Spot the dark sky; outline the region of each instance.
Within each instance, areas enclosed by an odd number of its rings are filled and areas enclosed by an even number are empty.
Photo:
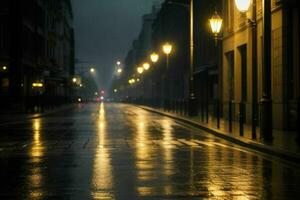
[[[130,49],[133,39],[137,38],[138,35],[141,28],[142,20],[142,15],[150,12],[153,2],[158,0],[72,0],[73,4],[75,32],[76,46],[76,58],[80,60],[90,62],[85,64],[86,65],[93,64],[98,70],[100,74],[100,87],[107,87],[113,70],[115,66],[115,62],[119,59],[124,59],[128,50]]]

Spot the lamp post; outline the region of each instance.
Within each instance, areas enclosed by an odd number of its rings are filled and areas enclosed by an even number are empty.
[[[218,81],[219,87],[219,98],[217,102],[216,101],[217,111],[217,126],[219,129],[220,125],[220,108],[221,90],[222,92],[221,85],[222,85],[221,80],[223,79],[219,78],[222,76],[222,67],[221,69],[222,63],[222,47],[218,41],[219,39],[219,34],[220,34],[223,22],[223,20],[216,11],[215,12],[211,18],[209,20],[211,28],[211,30],[214,35],[215,41],[215,45],[217,49],[217,59],[216,63],[218,67],[219,75]],[[208,111],[208,106],[207,108],[207,113]]]
[[[194,0],[190,0],[190,60],[189,81],[189,102],[188,106],[189,112],[189,116],[195,116],[198,114],[197,101],[195,94],[194,83]]]
[[[167,79],[166,81],[164,80],[161,81],[164,83],[166,82],[167,83],[167,87],[165,84],[163,85],[165,86],[162,91],[163,93],[165,92],[168,94],[164,94],[161,96],[166,97],[167,97],[167,99],[163,98],[163,107],[165,110],[168,106],[168,103],[167,103],[169,99],[169,86],[168,84],[170,84],[169,81],[168,76],[165,75],[165,77],[161,77]],[[163,51],[166,55],[166,70],[165,74],[169,73],[168,72],[169,64],[169,55],[171,54],[172,50],[172,45],[168,42],[164,44],[162,48],[163,48]]]
[[[167,43],[164,44],[162,48],[163,48],[163,51],[166,55],[166,66],[168,70],[169,64],[169,56],[172,51],[172,45],[171,44],[167,42]]]
[[[272,130],[272,110],[271,87],[271,36],[272,31],[271,24],[271,0],[263,0],[263,57],[262,80],[262,93],[263,95],[260,101],[261,106],[261,110],[260,114],[261,120],[260,133],[261,131],[261,139],[268,142],[272,141],[273,137]],[[253,61],[255,58],[253,72],[254,76],[253,83],[254,90],[253,101],[257,102],[256,101],[257,95],[257,62],[256,51],[257,45],[256,26],[255,29],[252,34],[253,34],[252,39],[253,44],[255,43],[252,56],[254,56]],[[236,5],[238,9],[242,12],[246,12],[249,8],[251,4],[251,0],[235,0]],[[254,125],[252,129],[252,137],[256,138],[256,124],[255,113],[257,113],[257,109],[255,103],[253,103],[254,108],[253,109],[254,114],[253,119]],[[256,23],[254,20],[256,20],[256,0],[254,0],[253,4],[253,11],[255,19],[251,22]]]
[[[188,112],[189,116],[197,116],[198,112],[197,104],[197,100],[195,95],[194,76],[194,0],[190,0],[190,4],[189,8],[190,14],[190,56],[189,75],[189,104]],[[175,2],[168,2],[171,4],[182,6],[188,8],[186,4]]]
[[[152,103],[154,103],[154,92],[153,87],[154,89],[153,84],[153,76],[150,76],[150,82],[151,102]],[[159,55],[157,53],[153,52],[150,56],[151,61],[153,64],[157,63],[159,59]],[[151,105],[154,106],[153,104]]]

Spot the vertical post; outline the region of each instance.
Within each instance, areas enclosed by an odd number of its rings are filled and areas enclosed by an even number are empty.
[[[299,145],[300,143],[300,95],[298,90],[298,94],[297,109],[297,141]],[[299,60],[298,62],[298,79],[300,79]],[[298,22],[300,19],[300,15],[298,11]],[[298,49],[300,45],[300,39],[298,42]],[[300,83],[298,80],[298,88],[300,88]],[[298,58],[300,57],[300,53],[298,50]],[[299,33],[299,29],[298,27],[298,31]]]
[[[208,78],[206,80],[206,86],[205,84],[206,88],[205,91],[206,93],[205,97],[206,101],[205,101],[206,103],[205,108],[206,112],[205,110],[206,114],[206,123],[210,122],[209,121],[209,85],[208,80],[209,82]],[[206,74],[206,78],[207,76],[208,77],[208,74]],[[208,73],[207,70],[206,73]]]
[[[262,81],[262,84],[263,94],[260,104],[261,102],[261,139],[267,142],[271,142],[273,138],[272,129],[272,111],[271,88],[271,38],[272,34],[271,23],[271,0],[263,0],[263,47],[264,51],[263,58]]]
[[[217,127],[219,130],[220,126],[220,102],[218,98],[216,105],[217,107],[216,106],[217,111],[216,109],[217,115]]]
[[[229,103],[229,113],[228,111],[229,117],[229,132],[232,132],[232,101],[230,98]]]
[[[296,141],[297,139],[298,144],[300,144],[300,99],[298,96],[297,107],[297,136]]]
[[[195,95],[194,86],[194,0],[190,0],[190,59],[189,80],[189,100],[188,104],[189,116],[195,116],[198,114],[197,107],[197,100]]]
[[[169,96],[169,81],[168,77],[169,63],[169,56],[170,55],[166,54],[166,64],[165,79],[165,92],[164,90],[165,94],[164,92],[165,99],[164,97],[164,111],[168,111],[168,104],[167,104]]]
[[[245,118],[244,114],[245,116],[244,107],[244,102],[240,102],[239,107],[239,122],[240,136],[244,136],[244,116]]]
[[[252,93],[252,139],[256,140],[255,139],[257,138],[256,133],[256,129],[258,117],[257,114],[258,113],[257,108],[257,26],[256,22],[257,18],[256,7],[256,0],[253,0],[252,13]]]

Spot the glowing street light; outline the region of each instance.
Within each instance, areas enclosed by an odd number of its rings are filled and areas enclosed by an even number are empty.
[[[122,73],[122,69],[120,68],[118,68],[117,71],[120,75]]]
[[[43,83],[37,82],[33,83],[32,82],[32,87],[35,88],[42,88],[44,86]]]
[[[239,11],[244,13],[247,12],[251,4],[251,1],[253,0],[235,0],[235,2],[236,6]]]
[[[2,69],[4,71],[8,70],[7,69],[7,66],[3,66]]]
[[[119,91],[116,89],[114,89],[114,93],[117,93]]]
[[[95,72],[95,68],[90,68],[90,73],[94,73]]]
[[[137,70],[138,73],[141,74],[144,72],[144,68],[142,67],[138,67]]]
[[[171,44],[167,42],[167,44],[166,42],[163,46],[163,52],[167,55],[169,55],[172,51],[172,45]]]
[[[120,66],[121,64],[121,62],[119,61],[117,61],[117,65]]]
[[[155,63],[158,61],[159,57],[159,55],[154,52],[150,55],[150,57],[152,62]]]
[[[135,79],[131,79],[127,82],[130,84],[133,84],[137,81]]]
[[[74,77],[72,80],[73,83],[76,83],[77,82],[77,78]]]
[[[214,34],[215,38],[216,42],[217,40],[219,32],[220,33],[223,21],[223,19],[219,16],[217,12],[214,13],[214,14],[209,20],[212,32]]]
[[[143,64],[143,68],[146,70],[149,70],[150,68],[150,64],[146,62],[146,63]]]

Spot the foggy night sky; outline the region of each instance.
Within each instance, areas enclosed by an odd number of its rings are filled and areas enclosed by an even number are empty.
[[[110,79],[114,70],[116,61],[119,59],[123,61],[132,44],[132,41],[137,38],[141,28],[142,22],[142,15],[151,12],[152,5],[155,0],[72,0],[74,15],[75,37],[75,44],[76,58],[82,61],[90,62],[82,65],[90,66],[90,64],[95,66],[99,73],[100,81],[100,87],[108,87]]]

